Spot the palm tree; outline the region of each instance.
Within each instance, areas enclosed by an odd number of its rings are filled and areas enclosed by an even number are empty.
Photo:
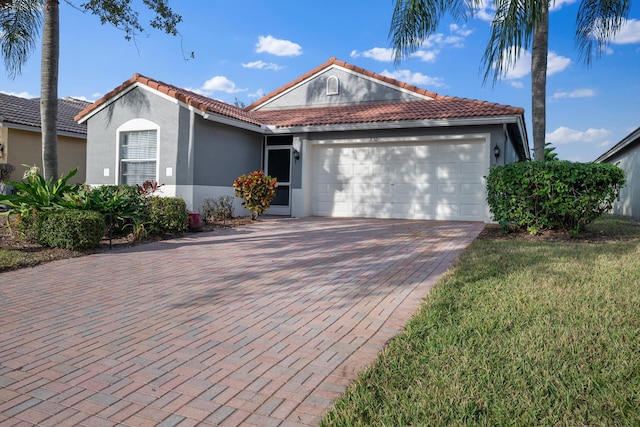
[[[42,144],[43,176],[47,179],[51,178],[55,180],[58,176],[57,135],[58,101],[59,41],[59,0],[45,0],[44,21],[42,40],[41,75],[41,96],[40,101]]]
[[[532,114],[534,149],[534,160],[544,160],[546,124],[546,78],[547,66],[549,15],[550,0],[495,0],[496,11],[491,26],[491,35],[482,61],[485,68],[484,83],[492,73],[494,83],[502,77],[515,64],[523,50],[531,46],[532,50]],[[483,0],[396,0],[390,30],[391,45],[395,50],[396,63],[409,56],[419,48],[424,40],[436,31],[441,18],[449,12],[455,20],[464,20],[473,16],[474,10],[482,5]],[[582,60],[589,65],[593,56],[599,57],[605,50],[609,41],[618,31],[626,19],[630,9],[630,0],[581,0],[576,21],[577,30],[575,38]]]
[[[57,94],[59,62],[59,0],[0,0],[0,46],[7,71],[12,79],[19,74],[35,44],[43,15],[44,21],[42,41],[41,76],[41,97],[40,101],[42,142],[43,176],[47,179],[58,177],[57,146],[57,138],[58,98]],[[99,17],[102,23],[109,23],[125,31],[125,38],[129,40],[144,30],[138,19],[138,15],[130,6],[131,0],[90,0],[80,6],[81,10],[87,11]],[[181,16],[174,13],[167,5],[167,0],[144,0],[143,3],[156,14],[150,23],[151,27],[162,30],[168,34],[177,35],[177,26],[182,20]],[[72,0],[64,0],[71,6]]]

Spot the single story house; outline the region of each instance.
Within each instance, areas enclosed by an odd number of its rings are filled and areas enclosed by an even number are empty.
[[[617,199],[612,208],[612,214],[636,218],[640,218],[640,184],[640,126],[596,159],[595,162],[615,164],[624,170],[626,179],[626,186],[622,188]]]
[[[491,221],[486,201],[485,178],[490,166],[529,159],[529,148],[522,108],[463,98],[443,96],[332,58],[323,64],[245,108],[240,108],[137,74],[78,114],[76,120],[87,125],[87,182],[92,185],[134,183],[153,178],[160,183],[165,194],[183,197],[189,209],[198,210],[204,199],[233,194],[232,182],[238,176],[259,169],[278,179],[279,187],[268,214],[302,216],[329,216]]]
[[[8,164],[14,167],[14,171],[8,180],[17,181],[21,179],[24,171],[23,164],[38,166],[42,171],[42,143],[40,109],[40,100],[23,98],[0,93],[0,165]],[[74,183],[84,183],[86,179],[85,171],[86,163],[86,124],[79,124],[74,119],[75,115],[87,107],[90,103],[72,98],[58,99],[58,166],[60,176],[65,175],[74,168],[78,168],[78,172],[69,182]]]

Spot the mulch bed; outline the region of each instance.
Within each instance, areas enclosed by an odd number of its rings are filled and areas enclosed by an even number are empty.
[[[132,234],[123,236],[116,236],[112,238],[111,242],[107,239],[103,239],[99,247],[91,249],[76,251],[64,249],[43,247],[37,244],[25,241],[18,238],[16,231],[6,226],[6,217],[0,217],[0,249],[4,249],[17,250],[37,254],[39,258],[50,261],[96,253],[158,241],[171,239],[187,235],[192,233],[168,233],[157,235],[149,236],[136,240]],[[247,217],[239,217],[228,220],[223,224],[222,222],[208,223],[203,224],[203,232],[224,228],[236,227],[249,224],[253,221]]]

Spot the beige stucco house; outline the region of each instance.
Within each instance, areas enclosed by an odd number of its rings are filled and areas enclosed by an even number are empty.
[[[0,165],[9,164],[16,168],[8,180],[20,180],[24,169],[22,164],[35,165],[42,169],[42,151],[40,113],[40,106],[39,99],[27,99],[0,93]],[[68,98],[59,100],[58,107],[59,118],[58,123],[58,167],[60,175],[64,175],[74,168],[78,168],[78,173],[72,178],[71,183],[84,183],[86,178],[86,125],[77,123],[72,119],[75,115],[86,107],[89,103],[82,101]]]

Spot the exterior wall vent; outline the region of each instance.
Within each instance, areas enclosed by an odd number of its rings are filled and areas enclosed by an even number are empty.
[[[335,76],[329,76],[327,80],[326,95],[338,95],[339,93],[339,81],[337,77]]]

